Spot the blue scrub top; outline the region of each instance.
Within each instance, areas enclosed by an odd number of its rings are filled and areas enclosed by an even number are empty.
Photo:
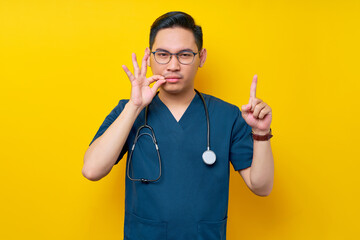
[[[158,145],[161,158],[162,176],[156,183],[148,183],[134,182],[126,177],[125,212],[124,239],[135,240],[145,239],[150,240],[166,239],[170,240],[195,239],[213,240],[226,239],[226,227],[228,203],[230,161],[235,170],[245,169],[251,166],[253,153],[253,142],[251,134],[251,127],[246,124],[238,107],[209,95],[203,94],[209,112],[210,124],[210,147],[216,154],[217,158],[215,163],[209,167],[203,162],[202,155],[207,146],[207,127],[204,106],[197,93],[178,123],[163,102],[156,95],[149,106],[148,123],[154,130]],[[159,166],[157,154],[153,142],[149,136],[145,135],[139,139],[134,150],[131,163],[130,174],[134,178],[156,179],[159,173]],[[128,100],[120,100],[118,104],[106,118],[90,144],[104,132],[120,114]],[[125,145],[118,158],[117,163],[132,145],[138,128],[144,124],[144,117],[145,111],[143,110],[135,121]]]

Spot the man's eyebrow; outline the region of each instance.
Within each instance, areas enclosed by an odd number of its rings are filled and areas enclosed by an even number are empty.
[[[185,48],[187,49],[183,49],[177,52],[188,51],[195,52],[191,49],[189,48]],[[158,48],[154,51],[160,51],[171,52],[165,49],[159,48]]]
[[[154,50],[157,51],[162,51],[169,52],[169,51],[161,48],[157,48],[157,49]]]

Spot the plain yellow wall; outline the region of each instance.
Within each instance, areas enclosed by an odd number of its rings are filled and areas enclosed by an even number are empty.
[[[214,95],[239,106],[247,103],[252,76],[257,73],[259,77],[257,96],[267,102],[273,109],[273,134],[272,145],[275,158],[275,182],[272,194],[265,198],[257,197],[248,190],[237,172],[231,173],[228,231],[228,239],[356,239],[359,235],[359,145],[359,58],[360,54],[359,21],[360,4],[359,0],[247,1],[196,1],[192,0],[174,1],[56,0],[38,1],[0,0],[0,16],[1,146],[0,239],[122,239],[123,231],[125,160],[115,166],[110,174],[100,181],[92,183],[81,175],[84,153],[103,120],[122,98],[129,98],[130,84],[120,65],[131,67],[131,52],[141,56],[147,46],[150,25],[160,15],[169,11],[178,10],[190,13],[203,28],[204,46],[208,52],[208,58],[203,68],[199,70],[195,85],[199,90]]]

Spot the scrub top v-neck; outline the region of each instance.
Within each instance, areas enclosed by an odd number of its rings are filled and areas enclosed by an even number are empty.
[[[253,146],[251,135],[251,129],[242,118],[240,111],[237,107],[209,95],[203,94],[209,112],[210,124],[210,141],[211,149],[217,154],[217,161],[211,166],[206,165],[202,159],[202,153],[206,150],[207,142],[207,127],[204,106],[197,93],[178,122],[170,111],[157,95],[149,105],[148,118],[148,123],[154,130],[158,143],[161,160],[162,176],[157,182],[148,184],[132,181],[126,177],[124,239],[145,239],[149,240],[162,239],[180,240],[184,239],[205,239],[210,240],[225,239],[228,202],[230,161],[236,171],[251,166]],[[155,179],[160,170],[154,145],[150,138],[145,136],[137,144],[134,150],[131,165],[131,174],[137,178],[144,178]],[[128,100],[121,100],[118,105],[107,117],[92,141],[102,135],[121,112]],[[118,162],[133,143],[137,129],[144,124],[144,111],[141,111],[133,126],[126,143],[119,157]]]
[[[196,93],[188,106],[178,121],[175,118],[171,112],[165,104],[163,103],[158,95],[155,96],[151,104],[156,104],[163,112],[164,110],[164,117],[168,118],[169,122],[173,122],[176,123],[181,126],[182,125],[186,124],[186,119],[190,118],[191,119],[194,112],[194,109],[196,109],[196,106],[199,102],[200,100],[200,103],[204,109],[204,107],[202,101],[198,94]],[[193,106],[194,104],[195,106],[195,107]]]

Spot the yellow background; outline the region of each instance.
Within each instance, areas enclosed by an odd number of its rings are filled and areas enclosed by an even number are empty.
[[[360,135],[359,126],[359,24],[360,2],[354,0],[300,1],[188,1],[117,1],[113,0],[63,1],[58,0],[38,1],[0,0],[0,11],[1,157],[0,239],[122,239],[123,230],[125,161],[121,161],[108,176],[97,182],[86,180],[81,173],[84,153],[102,122],[121,98],[129,98],[130,84],[120,65],[131,67],[131,52],[141,56],[147,46],[150,25],[157,17],[168,11],[179,10],[190,13],[203,28],[204,46],[208,52],[208,59],[203,68],[199,70],[195,85],[199,90],[214,95],[239,106],[248,102],[251,79],[255,73],[259,76],[257,96],[273,107],[273,134],[272,144],[275,160],[275,181],[273,191],[268,198],[258,197],[249,191],[237,172],[232,171],[231,178],[228,229],[228,239],[357,239],[359,235],[359,139]]]

